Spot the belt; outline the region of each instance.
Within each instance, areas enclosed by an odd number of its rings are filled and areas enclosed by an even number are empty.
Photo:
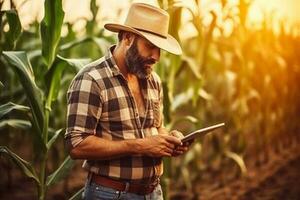
[[[114,180],[110,178],[94,174],[91,174],[91,182],[93,182],[99,185],[100,185],[114,189],[118,191],[122,191],[126,192],[133,193],[140,195],[146,195],[152,193],[155,188],[159,183],[159,180],[158,180],[152,184],[146,185],[142,184],[138,184],[126,182],[118,181],[119,180]]]

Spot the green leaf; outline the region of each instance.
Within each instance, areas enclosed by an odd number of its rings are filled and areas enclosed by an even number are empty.
[[[26,112],[30,110],[30,108],[26,106],[15,104],[11,102],[10,102],[8,103],[7,103],[3,105],[0,106],[0,119],[5,115],[9,113],[14,110],[22,111]]]
[[[92,41],[94,41],[96,43],[102,54],[104,54],[111,45],[111,44],[108,40],[107,38],[92,37]]]
[[[63,22],[64,16],[64,12],[62,8],[62,1],[60,0],[45,0],[44,9],[45,7],[45,14],[43,19],[41,23],[40,34],[41,32],[42,46],[42,54],[48,67],[49,68],[50,68],[54,60],[55,59],[57,46],[59,42],[61,33],[61,29]]]
[[[195,124],[199,122],[198,119],[192,116],[188,115],[188,116],[181,117],[173,121],[167,126],[169,129],[173,129],[173,127],[177,124],[185,121],[189,122],[193,124]]]
[[[189,191],[192,189],[192,185],[191,182],[192,184],[191,178],[191,174],[189,170],[186,166],[181,166],[181,171],[182,175],[185,185]]]
[[[201,74],[199,72],[200,65],[196,63],[196,60],[187,56],[183,55],[182,56],[182,60],[187,63],[189,67],[197,79],[201,79]]]
[[[189,88],[188,90],[175,96],[172,104],[171,105],[171,110],[174,111],[181,106],[186,104],[192,99],[193,95],[193,88]]]
[[[47,177],[47,179],[46,183],[47,187],[48,187],[60,181],[66,177],[70,172],[75,163],[76,162],[69,157],[71,156],[68,156],[57,170]]]
[[[239,167],[243,176],[245,176],[247,173],[247,169],[245,164],[243,158],[236,153],[229,151],[225,151],[225,155],[230,158],[234,160],[235,162]]]
[[[203,89],[202,88],[198,90],[198,95],[204,99],[208,101],[213,99],[213,96]]]
[[[50,105],[49,109],[51,109],[51,102],[49,101],[54,101],[57,99],[60,89],[61,78],[66,66],[70,66],[75,72],[77,72],[84,66],[92,60],[88,59],[70,59],[64,58],[58,55],[57,54],[57,59],[54,63],[52,67],[50,69],[47,74],[47,77],[49,77],[48,84],[50,86],[49,88],[47,100],[48,98],[49,102],[47,102],[47,105]]]
[[[81,38],[77,38],[73,40],[72,41],[59,46],[58,49],[59,47],[59,51],[64,51],[69,50],[74,47],[78,45],[80,45],[86,42],[88,42],[92,41],[92,38],[88,36],[85,36]]]
[[[82,199],[82,195],[84,191],[84,187],[82,188],[78,191],[70,198],[68,199],[71,200],[81,200]]]
[[[96,37],[86,36],[84,37],[75,39],[70,42],[64,44],[58,47],[59,49],[59,51],[64,51],[69,50],[72,48],[77,46],[78,45],[82,45],[83,43],[94,42],[98,47],[101,53],[104,54],[112,43],[114,43],[114,37],[104,36],[100,37]]]
[[[29,177],[33,179],[39,184],[40,184],[40,182],[32,165],[28,162],[24,160],[4,146],[0,146],[0,155],[4,155],[11,159],[24,174]]]
[[[53,136],[48,142],[47,145],[47,149],[50,149],[51,147],[58,137],[60,135],[63,133],[64,133],[65,129],[60,129],[56,131]]]
[[[43,125],[44,114],[43,113],[42,104],[43,100],[41,91],[37,86],[34,79],[35,79],[31,65],[25,52],[21,51],[4,51],[3,54],[6,59],[13,67],[16,73],[17,74],[26,94],[28,101],[29,99],[30,106],[32,110],[32,114],[34,119],[33,122],[34,122],[38,132],[42,133],[41,132]]]
[[[4,51],[3,54],[6,59],[10,65],[12,65],[14,70],[18,77],[23,87],[31,108],[31,111],[33,119],[31,121],[32,126],[35,131],[33,131],[34,135],[33,136],[35,146],[39,151],[41,153],[46,151],[46,145],[43,141],[42,136],[42,129],[44,121],[44,113],[42,107],[43,100],[41,91],[37,86],[34,80],[34,76],[31,65],[25,52],[17,51]]]
[[[163,92],[164,93],[163,98],[163,111],[164,121],[166,124],[170,123],[171,119],[171,110],[170,112],[171,104],[170,99],[168,93],[168,84],[166,82],[162,82]]]
[[[16,10],[8,10],[4,11],[1,11],[1,15],[5,14],[7,18],[7,20],[9,27],[9,31],[6,33],[5,34],[6,41],[5,41],[8,46],[4,49],[10,50],[15,48],[15,45],[17,40],[21,34],[21,29],[22,29],[20,21],[18,14]]]
[[[69,58],[65,58],[61,56],[57,55],[57,57],[59,60],[64,62],[77,71],[75,72],[77,72],[81,69],[86,65],[91,62],[91,59],[87,58],[77,59]]]
[[[60,88],[60,85],[62,74],[65,68],[65,64],[64,63],[54,62],[53,66],[51,67],[46,76],[47,78],[47,82],[48,82],[47,86],[49,86],[47,99],[49,99],[49,102],[46,104],[50,106],[49,108],[51,111],[51,102],[56,100],[58,96]],[[48,79],[49,77],[49,81]]]
[[[27,130],[31,128],[31,125],[30,121],[17,119],[8,119],[6,120],[1,120],[0,123],[0,130],[7,126],[9,126],[15,128],[26,130]]]

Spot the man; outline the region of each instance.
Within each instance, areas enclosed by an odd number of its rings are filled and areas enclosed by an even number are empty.
[[[187,151],[189,144],[183,145],[179,138],[182,134],[174,130],[170,134],[163,128],[162,105],[162,89],[160,79],[152,70],[153,65],[160,59],[160,48],[175,54],[181,54],[181,49],[177,41],[168,34],[169,17],[167,11],[145,4],[137,3],[131,6],[125,24],[106,24],[105,28],[118,34],[119,41],[116,46],[112,46],[104,57],[90,64],[78,73],[72,82],[68,91],[68,117],[66,137],[67,146],[73,159],[85,159],[83,166],[89,173],[84,193],[85,199],[162,199],[162,194],[159,179],[163,172],[162,167],[162,156],[178,156]]]

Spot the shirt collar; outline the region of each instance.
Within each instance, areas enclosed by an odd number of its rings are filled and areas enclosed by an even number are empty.
[[[117,45],[113,45],[109,47],[105,55],[105,58],[106,62],[108,65],[111,71],[112,75],[112,76],[116,76],[121,74],[121,73],[118,66],[117,65],[112,53],[116,46]]]

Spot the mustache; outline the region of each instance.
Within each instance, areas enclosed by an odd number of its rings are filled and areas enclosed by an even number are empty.
[[[147,59],[143,61],[143,64],[146,65],[151,65],[156,63],[155,59]]]

